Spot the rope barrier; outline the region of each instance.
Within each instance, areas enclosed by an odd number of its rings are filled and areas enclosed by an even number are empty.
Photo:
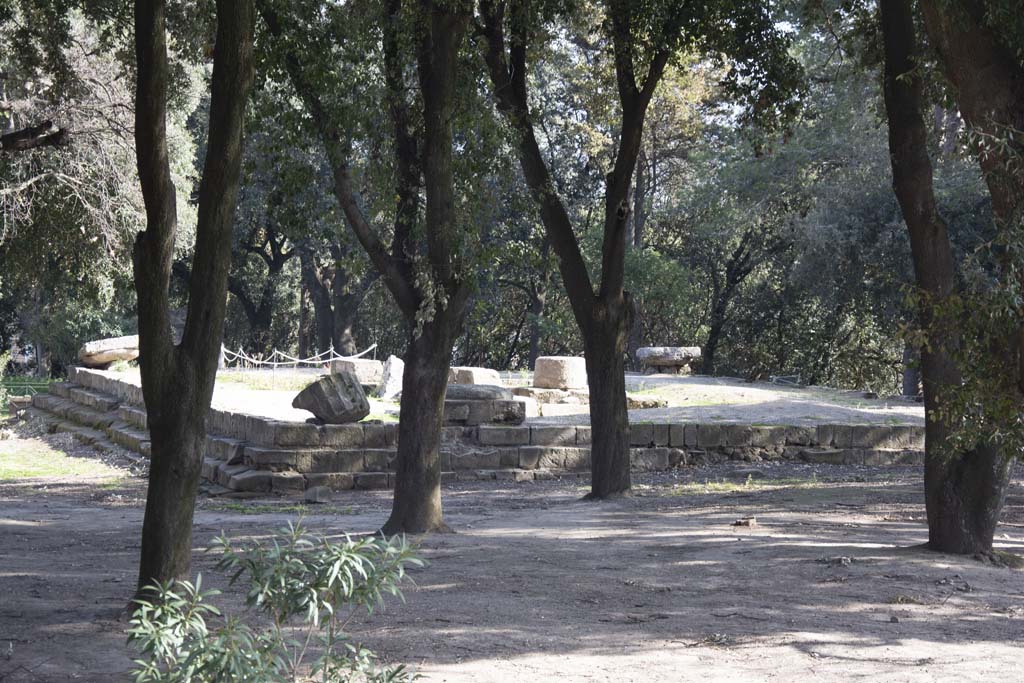
[[[242,348],[235,352],[222,347],[225,368],[234,363],[238,367],[248,369],[252,368],[289,366],[295,368],[302,366],[322,366],[336,360],[352,360],[360,358],[376,349],[377,344],[373,344],[362,352],[349,356],[343,356],[335,352],[333,344],[328,350],[305,359],[298,358],[284,353],[275,348],[266,358],[256,358],[246,354]]]

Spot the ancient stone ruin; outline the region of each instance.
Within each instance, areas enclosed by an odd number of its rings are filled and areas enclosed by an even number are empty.
[[[341,372],[323,376],[302,390],[291,403],[294,408],[307,410],[313,414],[318,422],[324,424],[346,424],[360,421],[370,413],[370,406],[362,387],[354,374],[346,372]]]
[[[642,347],[636,350],[636,359],[647,374],[661,373],[679,375],[690,374],[701,360],[702,352],[701,347]]]

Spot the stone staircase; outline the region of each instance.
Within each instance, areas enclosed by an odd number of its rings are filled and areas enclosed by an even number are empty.
[[[392,488],[398,433],[397,424],[361,423],[342,425],[316,425],[211,409],[202,472],[204,479],[237,492],[300,494],[306,489],[323,486],[334,490]],[[812,427],[729,424],[638,424],[631,425],[631,460],[635,471],[664,470],[687,465],[698,465],[726,461],[796,460],[815,463],[858,465],[922,464],[923,460],[923,426],[823,425]],[[525,424],[474,424],[459,413],[442,431],[442,481],[494,479],[517,481],[585,476],[590,472],[590,426]],[[141,387],[119,375],[72,367],[68,382],[51,385],[50,394],[35,395],[32,410],[59,429],[100,448],[115,444],[143,459],[151,453]]]

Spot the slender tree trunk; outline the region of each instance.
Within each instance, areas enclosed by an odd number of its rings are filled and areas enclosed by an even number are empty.
[[[889,143],[893,172],[893,186],[909,230],[917,285],[928,297],[919,314],[931,337],[921,356],[926,417],[925,497],[929,529],[929,547],[937,551],[965,554],[991,551],[994,533],[1005,498],[1011,460],[987,443],[966,452],[951,452],[947,445],[951,429],[939,411],[949,393],[961,383],[961,375],[950,353],[959,343],[954,319],[937,319],[932,312],[954,293],[957,278],[947,227],[938,211],[933,190],[932,167],[927,152],[927,132],[922,116],[922,82],[914,60],[917,52],[911,0],[879,0],[885,55],[884,95],[889,125]]]
[[[147,229],[136,238],[133,261],[138,302],[142,388],[149,419],[152,453],[145,515],[143,525],[138,583],[140,592],[151,583],[186,577],[190,570],[192,519],[205,439],[205,418],[210,404],[222,337],[231,255],[231,234],[241,166],[242,127],[252,76],[253,7],[250,0],[218,0],[216,43],[212,80],[208,148],[199,193],[197,234],[186,323],[180,345],[173,346],[168,295],[176,231],[175,192],[170,173],[165,123],[169,71],[167,58],[164,1],[136,0],[135,23],[137,70],[135,129],[139,173],[147,215]]]

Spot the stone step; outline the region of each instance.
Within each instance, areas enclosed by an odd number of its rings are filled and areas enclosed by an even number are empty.
[[[122,404],[118,407],[117,412],[119,419],[132,425],[142,430],[148,429],[148,421],[145,409],[124,404]]]
[[[92,389],[78,387],[76,388],[71,388],[68,393],[68,398],[73,401],[82,405],[98,411],[105,412],[116,411],[121,402],[118,399],[106,393]]]
[[[126,422],[118,421],[113,423],[107,428],[106,432],[112,441],[120,446],[137,452],[143,454],[149,454],[150,436],[148,432],[140,430]]]
[[[924,450],[914,449],[866,449],[808,448],[800,451],[799,457],[806,462],[820,464],[847,465],[890,466],[897,465],[924,465]]]

